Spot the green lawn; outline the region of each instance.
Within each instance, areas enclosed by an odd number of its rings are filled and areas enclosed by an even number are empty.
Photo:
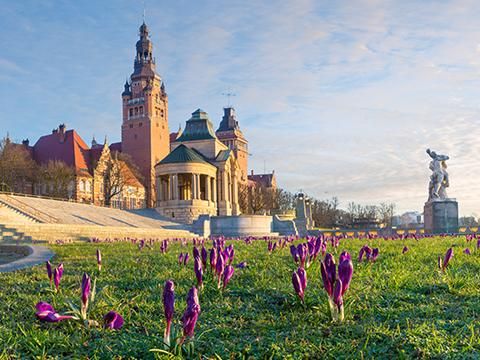
[[[345,295],[345,323],[333,324],[330,320],[326,294],[322,287],[318,261],[309,268],[305,307],[295,297],[291,281],[292,271],[296,269],[287,246],[269,255],[265,241],[257,241],[250,245],[235,240],[235,262],[248,261],[248,269],[237,269],[225,293],[218,290],[207,272],[204,289],[200,294],[201,313],[197,325],[194,346],[195,358],[219,356],[223,358],[355,358],[480,358],[480,251],[473,251],[475,245],[460,237],[416,240],[342,240],[335,258],[343,250],[349,251],[354,259],[354,273],[350,288]],[[56,253],[53,263],[64,262],[65,270],[58,295],[51,291],[44,266],[7,274],[0,274],[0,358],[48,358],[68,356],[72,358],[150,358],[166,356],[149,350],[162,348],[164,325],[162,291],[165,280],[173,279],[176,285],[176,311],[174,325],[178,332],[188,290],[195,282],[192,254],[188,267],[181,267],[176,263],[179,252],[191,251],[192,246],[170,245],[168,254],[162,255],[156,243],[154,250],[146,249],[139,251],[137,245],[128,243],[108,244],[79,243],[50,246]],[[84,271],[97,278],[98,300],[89,317],[98,321],[110,310],[117,310],[125,319],[125,326],[120,331],[108,331],[98,327],[86,327],[79,320],[59,323],[40,323],[35,316],[35,304],[40,301],[48,301],[62,314],[69,311],[68,300],[79,305],[81,277]],[[377,263],[357,263],[358,250],[366,243],[381,250]],[[454,256],[444,276],[437,271],[437,257],[450,247],[454,246]],[[102,249],[103,269],[98,276],[95,254],[97,248]],[[471,256],[462,253],[467,245],[472,251]],[[404,244],[411,250],[402,256]]]

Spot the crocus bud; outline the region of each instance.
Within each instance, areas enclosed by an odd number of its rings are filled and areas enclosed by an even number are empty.
[[[290,247],[290,252],[295,262],[298,262],[299,259],[298,254],[297,248],[292,244]]]
[[[47,261],[46,263],[47,275],[49,279],[51,285],[52,282],[53,276],[53,274],[52,267],[50,261]]]
[[[203,286],[203,274],[202,265],[200,257],[195,257],[194,260],[194,270],[197,280],[197,284],[199,288],[202,288]]]
[[[91,287],[91,280],[88,274],[84,273],[82,278],[81,293],[81,312],[83,319],[86,319],[86,315],[88,307],[88,301],[90,293]]]
[[[59,285],[61,277],[60,272],[58,268],[58,267],[54,269],[53,274],[53,281],[56,289],[58,292],[59,286]]]
[[[170,345],[170,334],[171,324],[173,319],[175,302],[174,287],[174,282],[171,280],[167,280],[164,287],[163,296],[163,301],[164,311],[166,322],[166,327],[164,336],[164,340],[166,344]]]
[[[379,250],[378,248],[374,248],[372,251],[371,259],[374,263],[375,262],[379,254]]]
[[[297,295],[298,295],[302,302],[304,301],[304,293],[299,275],[298,274],[295,270],[292,275],[292,283],[295,291]]]
[[[341,281],[342,287],[341,292],[342,297],[344,294],[348,289],[352,278],[353,272],[353,265],[352,261],[348,257],[344,257],[344,260],[340,262],[340,263],[338,267],[338,277]]]
[[[102,259],[100,249],[97,249],[96,253],[97,259],[98,270],[101,271],[102,263]]]
[[[180,265],[184,264],[183,263],[184,254],[182,253],[180,253],[178,257],[178,264]]]
[[[333,295],[333,301],[340,311],[340,307],[343,305],[342,290],[343,285],[341,280],[339,279],[337,279],[334,290]]]
[[[211,248],[213,249],[210,249],[210,265],[212,272],[216,271],[217,255],[215,248]]]
[[[300,282],[303,292],[305,292],[307,285],[307,274],[304,268],[300,267],[297,270],[297,272]]]
[[[409,251],[409,248],[406,246],[405,245],[402,251],[402,254],[404,254]]]
[[[223,274],[223,289],[225,289],[228,283],[232,277],[234,273],[234,269],[233,266],[229,265],[225,267]]]
[[[114,311],[109,311],[104,317],[104,327],[108,329],[116,330],[120,329],[123,325],[124,324],[124,320],[121,315]]]
[[[64,271],[64,267],[63,263],[60,263],[57,268],[58,268],[59,276],[60,280],[63,276]]]
[[[453,256],[453,249],[451,248],[449,248],[446,253],[443,262],[443,269],[444,271],[447,267],[449,262]]]
[[[336,277],[336,266],[334,258],[330,253],[326,253],[324,261],[325,267],[329,280],[330,284],[332,284],[332,288],[335,283]]]
[[[330,281],[330,279],[328,273],[326,269],[325,262],[320,262],[320,266],[322,279],[324,287],[329,297],[331,297],[333,293],[333,285]]]
[[[206,249],[203,245],[201,251],[201,257],[203,268],[207,269],[207,264],[208,254]]]
[[[194,258],[199,257],[200,257],[200,255],[199,250],[195,247],[193,247],[193,256]]]
[[[186,266],[188,262],[190,257],[188,253],[185,253],[184,256],[183,262],[185,266]]]
[[[467,255],[471,255],[471,252],[469,248],[466,248],[463,252]]]

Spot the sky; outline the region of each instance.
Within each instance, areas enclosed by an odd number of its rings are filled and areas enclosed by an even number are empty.
[[[458,199],[460,214],[480,216],[480,164],[478,160],[480,153],[480,1],[413,1],[271,0],[267,1],[145,0],[146,22],[150,29],[158,71],[165,83],[169,99],[169,121],[171,132],[179,128],[198,107],[207,111],[216,129],[228,99],[221,94],[234,92],[231,102],[236,109],[239,124],[249,142],[249,167],[256,172],[275,171],[279,186],[293,192],[301,190],[321,200],[337,196],[343,208],[351,201],[365,204],[395,202],[398,214],[411,209],[422,211],[427,197],[429,176],[427,148],[449,155],[448,168],[450,179],[449,196]],[[121,95],[126,77],[132,73],[135,48],[144,7],[141,0],[90,1],[34,0],[11,1],[0,0],[0,134],[9,133],[14,140],[29,138],[32,143],[62,123],[77,130],[88,144],[94,134],[98,140],[120,141]]]

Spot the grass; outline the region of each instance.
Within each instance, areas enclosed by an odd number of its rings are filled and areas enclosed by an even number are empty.
[[[211,358],[217,355],[224,359],[229,358],[366,358],[447,358],[472,359],[480,357],[480,251],[474,251],[471,256],[463,254],[463,249],[468,246],[473,250],[474,244],[460,238],[430,238],[419,240],[342,240],[336,256],[343,250],[349,251],[355,259],[360,247],[366,243],[381,250],[377,263],[359,263],[354,259],[354,274],[350,288],[345,296],[345,322],[336,325],[330,321],[326,294],[322,287],[318,261],[309,268],[305,307],[300,303],[294,294],[290,276],[296,267],[287,247],[269,255],[265,241],[257,241],[250,245],[235,241],[236,262],[248,261],[248,269],[237,269],[226,291],[219,291],[207,272],[204,289],[200,294],[201,313],[197,324],[194,351],[194,358]],[[176,286],[176,311],[174,325],[178,332],[188,289],[195,284],[192,258],[186,268],[176,264],[179,252],[191,251],[191,246],[171,245],[166,256],[160,253],[158,244],[152,249],[138,250],[137,246],[129,243],[103,244],[76,243],[50,246],[56,253],[54,263],[64,262],[65,268],[60,293],[56,294],[50,289],[44,265],[13,273],[0,274],[0,358],[156,358],[168,356],[149,350],[162,348],[164,325],[162,291],[165,280],[174,279]],[[35,317],[35,304],[39,301],[49,301],[61,314],[69,311],[68,300],[79,305],[81,277],[84,271],[97,278],[97,288],[101,290],[96,304],[90,313],[90,318],[100,321],[109,310],[117,310],[125,319],[125,326],[119,331],[109,331],[94,327],[86,327],[78,321],[50,324],[40,323]],[[450,247],[454,246],[454,256],[444,276],[437,271],[437,257]],[[95,252],[98,247],[102,251],[103,269],[99,275],[96,267]],[[403,245],[411,249],[402,256]]]

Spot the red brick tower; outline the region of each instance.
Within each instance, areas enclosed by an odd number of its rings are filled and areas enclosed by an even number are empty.
[[[147,26],[144,22],[140,27],[139,32],[140,39],[136,42],[136,55],[134,63],[134,71],[125,84],[125,88],[122,94],[123,112],[122,135],[122,152],[129,154],[142,173],[146,189],[147,207],[155,207],[155,173],[154,166],[168,154],[170,146],[168,123],[168,99],[162,79],[156,72],[155,65],[155,59],[152,55],[152,47]]]

